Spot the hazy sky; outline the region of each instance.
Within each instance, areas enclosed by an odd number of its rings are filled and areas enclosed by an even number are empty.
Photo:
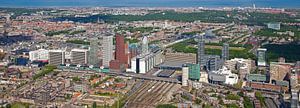
[[[18,7],[19,6],[25,7],[36,6],[69,6],[125,6],[146,7],[148,6],[153,7],[169,7],[167,6],[174,7],[196,7],[200,6],[209,7],[221,6],[219,7],[230,6],[252,6],[253,2],[254,3],[258,6],[267,7],[287,7],[300,8],[300,0],[0,0],[0,6],[14,6]]]

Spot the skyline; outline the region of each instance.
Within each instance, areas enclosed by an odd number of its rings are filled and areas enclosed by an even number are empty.
[[[207,7],[211,8],[222,7],[252,7],[255,3],[256,7],[277,8],[300,8],[300,1],[294,0],[221,0],[223,1],[217,0],[153,0],[149,1],[145,0],[124,0],[120,1],[116,0],[108,0],[110,1],[102,0],[67,0],[63,1],[57,0],[33,0],[29,1],[25,0],[11,0],[7,1],[1,1],[0,7]]]

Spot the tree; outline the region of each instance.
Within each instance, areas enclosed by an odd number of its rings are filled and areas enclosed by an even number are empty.
[[[93,101],[92,108],[97,108],[97,105],[95,101],[94,103]]]

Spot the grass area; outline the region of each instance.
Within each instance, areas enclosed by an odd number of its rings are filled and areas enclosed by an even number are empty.
[[[235,88],[241,89],[242,88],[243,82],[242,81],[238,81],[238,83],[233,85]]]
[[[205,45],[205,48],[210,49],[217,49],[221,50],[222,48],[222,46],[217,46],[209,45]],[[230,50],[238,50],[241,51],[246,49],[242,47],[241,47],[229,47]]]
[[[81,81],[81,80],[77,75],[76,77],[72,77],[72,81],[77,82]]]
[[[263,97],[262,93],[258,91],[256,92],[255,93],[255,97],[259,100],[261,105],[264,106],[265,106],[265,97]]]
[[[230,44],[229,55],[229,57],[230,59],[235,58],[243,58],[248,59],[246,58],[256,59],[256,56],[253,54],[247,51],[253,47],[250,45],[232,44]],[[197,48],[195,47],[193,47],[197,45],[197,42],[193,39],[188,39],[188,40],[175,44],[171,46],[170,46],[175,52],[192,53],[197,53]],[[221,43],[206,43],[205,46],[205,52],[206,54],[215,55],[221,55],[222,51],[221,49],[223,44]]]
[[[112,96],[117,97],[118,95],[119,94],[109,93],[96,93],[96,95],[103,96]]]
[[[283,57],[285,58],[287,62],[293,62],[300,61],[300,52],[299,48],[300,50],[300,45],[294,44],[269,44],[262,46],[267,49],[266,55],[267,59],[269,62],[273,62],[277,61],[279,57]]]
[[[31,104],[27,103],[15,102],[17,103],[13,103],[11,106],[11,108],[29,108],[31,106],[29,105]]]
[[[283,35],[276,33],[279,32],[283,32],[290,31],[294,32],[294,36],[295,34],[294,38],[299,40],[300,38],[300,30],[299,32],[300,27],[298,26],[289,26],[283,25],[280,30],[276,30],[267,28],[262,29],[254,33],[255,35],[260,36],[275,37],[285,38],[290,37],[292,37],[287,34],[281,34]]]
[[[240,100],[240,96],[233,94],[229,94],[227,95],[226,95],[225,99],[230,100]]]
[[[129,44],[134,43],[138,43],[140,41],[137,39],[130,39],[126,38],[125,41],[131,43]]]
[[[56,67],[51,65],[45,65],[47,66],[43,67],[43,69],[34,75],[33,78],[35,80],[41,77],[45,76],[45,75],[50,73],[53,72],[54,69],[56,69]]]
[[[225,104],[226,108],[241,108],[236,104],[226,104],[226,106]]]
[[[254,108],[254,106],[252,102],[249,97],[245,96],[243,97],[244,99],[243,103],[244,107],[245,108]]]

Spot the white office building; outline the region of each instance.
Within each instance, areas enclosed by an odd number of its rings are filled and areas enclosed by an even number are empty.
[[[103,46],[102,50],[103,56],[102,54],[103,59],[102,64],[104,67],[109,67],[109,62],[114,59],[113,54],[113,46],[114,48],[113,43],[113,35],[109,35],[107,36],[103,36],[103,41],[102,39],[103,43],[102,41],[102,48]]]
[[[189,68],[186,66],[185,65],[182,69],[182,86],[188,86],[189,72]]]
[[[40,50],[30,51],[29,54],[29,60],[31,61],[35,61],[37,60],[42,61],[50,59],[49,58],[49,51],[45,49],[38,49]]]

